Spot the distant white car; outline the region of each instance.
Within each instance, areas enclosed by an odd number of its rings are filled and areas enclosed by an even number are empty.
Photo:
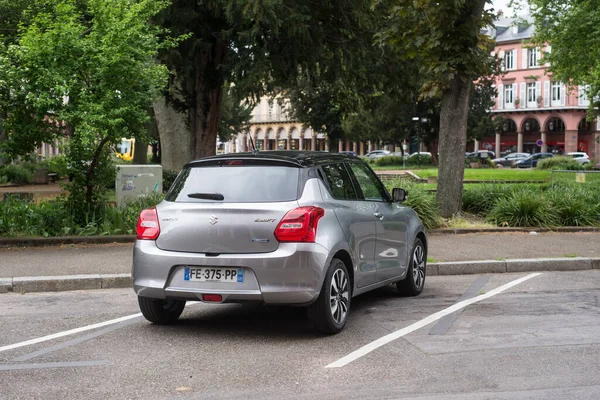
[[[589,156],[584,152],[570,152],[572,153],[567,153],[566,156],[569,157],[573,158],[579,163],[583,165],[589,164],[590,160]]]
[[[375,150],[366,154],[365,157],[369,158],[370,159],[375,159],[384,156],[390,155],[390,151],[384,150]]]
[[[429,152],[414,152],[408,156],[409,158],[416,157],[420,154],[422,156],[426,156],[431,157],[431,153]]]

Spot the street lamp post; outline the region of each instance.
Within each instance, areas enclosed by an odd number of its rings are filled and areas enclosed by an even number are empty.
[[[428,119],[424,117],[423,118],[417,117],[413,117],[412,119],[417,125],[418,147],[418,152],[417,150],[418,158],[418,166],[420,169],[421,151],[421,133],[419,127],[419,123],[426,124],[428,121]]]
[[[419,126],[419,122],[420,118],[418,117],[414,117],[412,118],[413,122],[416,122],[416,129],[418,141],[418,147],[417,151],[418,159],[418,168],[420,168],[420,151],[421,143]]]

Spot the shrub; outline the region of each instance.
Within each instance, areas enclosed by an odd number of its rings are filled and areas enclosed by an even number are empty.
[[[47,166],[50,173],[56,173],[59,177],[63,177],[68,175],[67,159],[64,155],[59,155],[49,158],[46,162]]]
[[[433,165],[432,157],[427,155],[421,155],[420,158],[420,165],[429,165],[427,166]],[[415,156],[409,157],[407,159],[407,165],[415,166],[419,164],[419,156],[417,155],[413,155]]]
[[[6,177],[7,182],[22,185],[29,184],[32,182],[33,172],[30,168],[20,165],[9,164],[11,165],[5,165],[0,174]]]
[[[498,199],[505,198],[509,195],[514,192],[515,188],[510,185],[512,184],[502,184],[498,183],[490,184],[483,184],[470,186],[464,190],[463,195],[462,207],[463,211],[469,212],[478,215],[487,215],[491,210]]]
[[[395,180],[389,181],[388,188],[391,193],[392,188],[399,187],[406,189],[408,193],[407,199],[403,204],[413,209],[418,215],[426,229],[430,230],[442,226],[443,222],[436,200],[435,195],[426,191],[421,185],[404,180]]]
[[[495,223],[500,226],[522,227],[539,226],[553,226],[557,225],[557,220],[555,212],[545,195],[539,191],[528,189],[523,189],[515,191],[509,195],[496,201],[488,216],[488,220]]]
[[[382,166],[403,165],[403,158],[398,156],[383,156],[376,159],[375,160],[375,165],[380,166]]]
[[[545,159],[539,161],[537,165],[538,169],[563,170],[582,170],[585,168],[572,158],[568,157],[558,156],[556,157],[552,157]]]
[[[557,187],[548,193],[548,197],[554,214],[556,215],[557,223],[564,226],[583,226],[598,225],[600,222],[600,200],[596,194],[595,190],[588,188],[562,187]]]
[[[0,236],[57,236],[74,235],[78,236],[134,234],[138,217],[141,210],[152,207],[162,201],[163,195],[154,193],[137,200],[122,208],[107,206],[89,211],[82,216],[75,217],[75,212],[80,212],[80,207],[75,207],[70,200],[63,198],[38,204],[10,198],[0,204]]]
[[[179,170],[167,169],[163,169],[163,192],[166,193],[170,188],[171,187],[180,171]]]

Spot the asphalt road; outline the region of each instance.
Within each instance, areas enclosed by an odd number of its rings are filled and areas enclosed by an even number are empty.
[[[600,392],[600,270],[544,273],[497,294],[495,289],[530,274],[512,274],[427,277],[425,292],[418,298],[399,298],[390,287],[354,299],[348,328],[339,335],[326,337],[314,333],[302,309],[253,306],[192,304],[187,307],[178,325],[168,327],[154,326],[139,318],[135,295],[129,289],[53,293],[3,294],[0,318],[0,397],[8,399],[248,399],[314,399],[414,398],[425,399],[599,399]],[[390,342],[341,368],[324,368],[363,346],[392,332],[408,327],[462,300],[481,295],[491,296]],[[29,345],[25,341],[132,315],[123,322]],[[15,343],[21,347],[5,349]]]
[[[541,233],[537,235],[531,235],[527,233],[498,233],[494,234],[477,234],[429,236],[429,258],[438,261],[460,261],[528,258],[561,257],[600,257],[600,233]],[[61,275],[130,273],[132,260],[132,244],[111,244],[109,245],[91,245],[77,246],[69,245],[60,247],[0,249],[0,278],[20,276],[52,276]]]

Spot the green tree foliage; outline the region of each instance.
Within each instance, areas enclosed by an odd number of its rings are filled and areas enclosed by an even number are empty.
[[[551,71],[554,79],[574,85],[590,85],[587,93],[590,103],[589,112],[591,116],[598,114],[600,87],[600,47],[597,40],[600,36],[600,9],[598,1],[557,0],[532,0],[529,2],[536,30],[533,40],[535,44],[542,47],[549,43],[551,47],[551,52],[544,55],[544,59],[550,64],[549,71]]]
[[[399,55],[406,59],[416,59],[424,80],[421,89],[421,97],[440,98],[440,119],[439,142],[440,165],[437,198],[443,217],[449,217],[460,212],[461,206],[464,166],[463,160],[466,143],[470,90],[473,81],[482,76],[487,76],[492,73],[493,59],[490,55],[494,43],[481,30],[492,23],[492,13],[483,9],[488,0],[466,0],[448,1],[426,0],[415,1],[409,0],[398,0],[389,9],[389,21],[378,37],[381,42],[388,43],[397,49]]]
[[[323,2],[255,0],[217,1],[175,0],[156,20],[176,35],[189,33],[190,37],[175,48],[163,53],[162,60],[174,71],[170,88],[170,100],[180,111],[185,111],[196,158],[214,154],[220,119],[224,83],[229,80],[241,98],[257,99],[267,93],[273,93],[302,84],[314,87],[326,77],[335,77],[351,90],[345,91],[338,86],[331,92],[337,103],[353,102],[357,92],[354,88],[362,88],[364,71],[367,66],[363,53],[371,50],[372,36],[362,34],[373,30],[371,2],[363,0],[332,0]],[[368,47],[363,44],[368,39]],[[334,79],[324,79],[330,83]]]
[[[8,111],[6,127],[9,136],[4,150],[12,158],[29,154],[43,142],[47,143],[57,139],[66,142],[66,150],[73,182],[69,190],[73,203],[85,207],[94,207],[102,202],[102,195],[105,190],[106,175],[110,173],[110,156],[112,147],[123,137],[142,137],[145,131],[144,125],[149,119],[147,110],[167,81],[167,71],[164,66],[154,63],[159,48],[168,44],[159,40],[160,29],[147,23],[150,19],[168,5],[166,1],[148,0],[89,0],[83,5],[71,0],[44,0],[30,10],[26,24],[21,25],[17,42],[6,47],[0,66],[7,83],[0,83],[0,96],[4,94],[2,102]]]

